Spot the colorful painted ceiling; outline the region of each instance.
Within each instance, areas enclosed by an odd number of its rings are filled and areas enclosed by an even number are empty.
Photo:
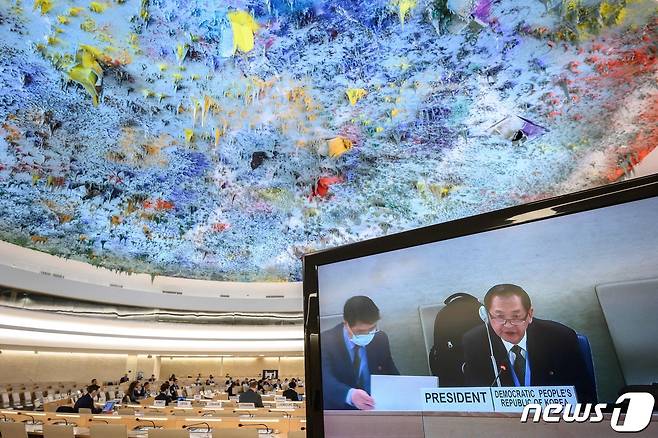
[[[300,280],[300,256],[308,251],[426,225],[618,180],[658,144],[658,3],[654,0],[371,0],[179,0],[37,0],[30,2],[0,0],[0,239],[121,271],[228,280]]]

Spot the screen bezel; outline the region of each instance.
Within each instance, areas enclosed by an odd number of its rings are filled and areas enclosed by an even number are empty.
[[[635,201],[658,196],[658,174],[652,175],[546,199],[464,218],[329,249],[304,255],[303,264],[304,327],[307,421],[307,437],[324,438],[324,419],[323,410],[319,307],[318,268],[324,265],[412,247],[533,222]]]

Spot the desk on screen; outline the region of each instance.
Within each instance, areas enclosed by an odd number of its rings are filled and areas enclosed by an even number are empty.
[[[610,428],[610,415],[605,415],[603,422],[578,424],[570,423],[520,423],[520,413],[489,413],[404,411],[394,412],[372,411],[325,411],[324,418],[325,438],[362,438],[366,436],[372,438],[395,438],[464,437],[496,437],[500,436],[524,438],[533,437],[543,438],[593,436],[600,438],[619,438],[620,434]],[[650,424],[640,436],[658,436],[658,415],[654,415]]]

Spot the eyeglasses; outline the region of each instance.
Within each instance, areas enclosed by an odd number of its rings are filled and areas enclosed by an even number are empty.
[[[526,321],[528,317],[527,313],[526,316],[521,319],[508,319],[497,317],[495,317],[490,314],[490,317],[491,321],[495,323],[503,326],[508,322],[513,326],[518,326],[523,325]]]

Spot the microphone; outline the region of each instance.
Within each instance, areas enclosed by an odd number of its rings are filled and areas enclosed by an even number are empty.
[[[97,419],[92,418],[88,420],[91,422],[104,422],[105,424],[109,424],[109,422],[107,420]]]
[[[210,425],[206,422],[200,422],[191,424],[185,425],[183,425],[182,428],[185,429],[193,427],[200,425],[205,425],[207,429],[206,428],[206,433],[210,433],[211,429]]]
[[[493,386],[495,382],[499,379],[501,373],[508,370],[507,369],[506,365],[502,364],[498,366],[498,373],[497,373],[492,381],[488,386],[491,387]]]
[[[280,412],[282,413],[284,417],[291,418],[292,418],[292,414],[289,413],[289,412],[282,410],[277,410],[277,411],[270,409],[269,412]]]
[[[61,418],[63,419],[55,419],[51,424],[55,425],[62,424],[68,425],[70,424],[75,426],[75,424],[73,423],[69,423],[69,421],[65,418]],[[54,420],[51,418],[46,419],[49,421]]]
[[[156,428],[156,426],[155,422],[151,420],[147,420],[137,417],[136,420],[137,422],[146,421],[147,421],[151,423],[153,428]]]
[[[38,424],[44,424],[41,422],[37,422],[37,420],[35,420],[34,416],[20,412],[19,415],[23,415],[31,418],[31,423],[29,423],[29,420],[25,420],[22,422],[25,422],[27,424],[37,425]]]
[[[243,427],[260,426],[264,426],[266,430],[267,435],[268,434],[272,433],[272,431],[267,424],[262,423],[246,424],[240,423],[239,422],[238,427]]]
[[[493,351],[491,336],[489,328],[489,316],[485,306],[480,306],[479,311],[479,315],[484,324],[486,329],[489,346],[493,373],[495,377],[494,380],[499,388],[501,385],[497,366]],[[493,386],[493,384],[489,386]]]
[[[235,415],[236,413],[244,417],[245,415],[250,418],[254,418],[255,416],[252,412],[248,411],[245,413],[241,413],[241,411],[235,410],[233,412]]]

